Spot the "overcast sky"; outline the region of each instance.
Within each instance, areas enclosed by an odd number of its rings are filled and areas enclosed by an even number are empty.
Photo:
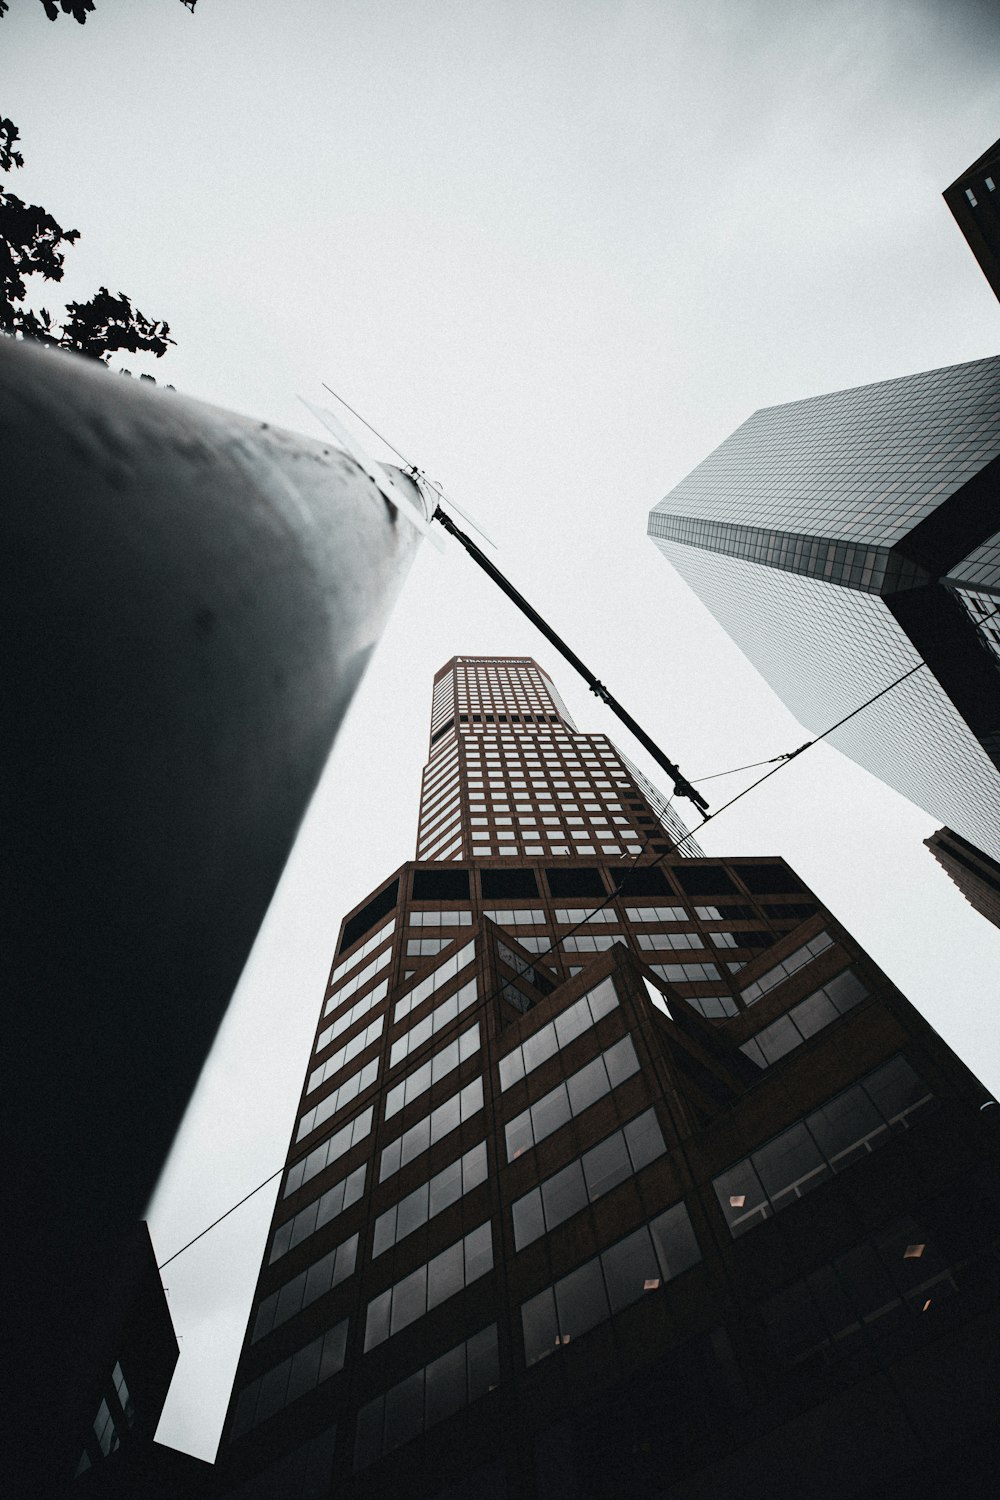
[[[647,510],[755,408],[996,353],[1000,311],[939,194],[1000,133],[999,18],[994,3],[832,0],[201,0],[193,17],[175,0],[100,0],[87,26],[47,22],[37,0],[15,0],[0,28],[1,110],[20,126],[28,165],[8,186],[82,232],[63,286],[46,288],[47,307],[107,285],[170,324],[178,344],[155,370],[183,392],[319,436],[295,396],[321,400],[326,379],[483,523],[499,544],[498,561],[692,779],[783,752],[807,737],[645,537]],[[552,673],[581,729],[607,732],[662,785],[655,767],[456,547],[442,557],[425,546],[337,745],[213,1053],[150,1215],[163,1258],[282,1164],[341,914],[412,854],[433,672],[453,654],[532,653]],[[710,854],[783,854],[990,1088],[1000,1092],[1000,934],[967,906],[921,843],[937,823],[824,746],[802,757],[699,837]],[[213,1456],[275,1195],[270,1187],[173,1263],[164,1275],[182,1354],[160,1430],[161,1441]],[[357,809],[375,788],[380,814],[359,823]],[[749,777],[712,784],[717,800]]]

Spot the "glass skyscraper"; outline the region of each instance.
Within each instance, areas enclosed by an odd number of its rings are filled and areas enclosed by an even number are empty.
[[[829,737],[830,743],[996,858],[1000,853],[1000,356],[757,411],[649,513],[648,535],[799,719],[819,733],[921,662],[923,668]]]
[[[980,1366],[994,1355],[1000,1294],[995,1125],[981,1087],[781,858],[711,859],[692,847],[673,812],[604,736],[578,732],[549,679],[529,658],[454,658],[436,676],[417,858],[397,870],[345,917],[323,996],[211,1491],[245,1500],[557,1500],[572,1497],[838,1496],[935,1495],[960,1460],[964,1476],[993,1472],[996,1400]]]

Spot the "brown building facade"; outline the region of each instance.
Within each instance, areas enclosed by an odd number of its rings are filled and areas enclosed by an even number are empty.
[[[923,841],[972,907],[994,925],[1000,928],[1000,864],[949,828],[942,828]]]
[[[438,674],[417,861],[405,865],[345,919],[326,992],[219,1455],[226,1492],[252,1500],[328,1497],[673,1497],[937,1494],[960,1450],[965,1474],[987,1473],[996,1436],[998,1261],[997,1121],[982,1088],[782,859],[688,857],[683,826],[603,737],[578,734],[540,668],[525,659],[456,659]]]

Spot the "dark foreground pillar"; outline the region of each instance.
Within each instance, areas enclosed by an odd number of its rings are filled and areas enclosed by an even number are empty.
[[[9,1450],[60,1446],[54,1390],[71,1326],[79,1321],[73,1267],[91,1259],[87,1249],[140,1219],[334,739],[415,550],[418,533],[339,450],[117,375],[87,361],[0,338],[0,649],[2,873],[2,995],[6,1057],[4,1243],[13,1263],[4,1306]],[[420,504],[410,481],[395,473],[396,482]]]

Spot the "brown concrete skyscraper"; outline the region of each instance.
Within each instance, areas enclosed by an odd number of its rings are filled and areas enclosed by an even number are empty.
[[[251,1500],[317,1500],[327,1496],[467,1500],[873,1496],[937,1496],[959,1462],[967,1486],[993,1473],[1000,1219],[994,1116],[983,1089],[780,857],[710,859],[694,848],[672,810],[604,736],[579,733],[545,673],[527,658],[455,658],[436,676],[418,853],[344,920],[320,1014],[220,1452],[224,1491]]]

